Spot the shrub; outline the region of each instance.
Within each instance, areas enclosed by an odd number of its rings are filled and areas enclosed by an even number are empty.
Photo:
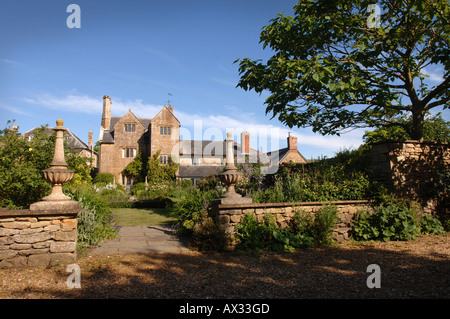
[[[178,219],[174,227],[179,235],[186,236],[192,235],[194,227],[200,220],[202,213],[208,211],[211,201],[220,197],[220,193],[214,190],[206,191],[201,191],[198,189],[193,189],[180,199],[174,206],[172,216]]]
[[[317,246],[326,246],[332,244],[332,235],[333,229],[337,221],[337,214],[338,210],[336,206],[332,205],[324,205],[320,211],[316,213],[313,224],[312,231],[314,243]]]
[[[281,227],[277,225],[275,218],[272,214],[265,214],[260,223],[254,214],[246,214],[236,226],[236,237],[239,241],[235,248],[239,250],[264,251],[292,251],[296,249],[314,246],[320,247],[332,244],[332,232],[337,219],[337,207],[332,205],[326,205],[314,215],[301,210],[297,211],[287,227]]]
[[[120,227],[116,223],[109,206],[106,200],[100,197],[96,191],[86,187],[78,187],[71,195],[73,199],[79,201],[82,208],[82,210],[78,215],[78,243],[80,247],[85,247],[98,244],[103,240],[113,238],[117,235]]]
[[[353,237],[357,240],[378,240],[387,241],[391,240],[395,241],[412,240],[422,234],[430,234],[428,233],[440,234],[444,231],[441,223],[435,218],[429,215],[425,215],[421,216],[420,212],[413,206],[407,206],[398,201],[384,205],[382,204],[374,208],[374,212],[371,214],[367,212],[359,212],[355,221],[353,231]]]
[[[202,212],[199,221],[193,226],[192,240],[190,243],[191,247],[195,248],[201,251],[224,251],[229,249],[231,245],[231,240],[225,231],[221,226],[216,224],[212,218],[205,212]]]
[[[93,180],[93,183],[97,185],[101,185],[105,186],[109,184],[113,184],[115,178],[113,174],[109,173],[100,173],[96,175]]]

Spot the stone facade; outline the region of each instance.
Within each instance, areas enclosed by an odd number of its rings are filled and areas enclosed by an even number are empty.
[[[77,218],[78,211],[68,211],[64,212],[58,211],[36,211],[32,212],[28,210],[0,210],[0,268],[45,266],[54,265],[58,263],[66,264],[76,262]]]
[[[109,96],[104,96],[103,101],[103,113],[99,139],[100,143],[99,173],[111,173],[115,175],[116,182],[123,185],[130,185],[132,182],[131,178],[122,175],[123,169],[131,162],[132,162],[139,152],[147,156],[154,155],[159,149],[161,152],[161,156],[169,157],[172,151],[179,141],[179,128],[180,124],[177,118],[173,114],[173,108],[165,106],[153,119],[141,118],[137,118],[130,109],[123,117],[111,117],[111,100]],[[174,150],[178,154],[177,149]]]
[[[420,201],[429,212],[433,212],[437,204],[433,190],[435,185],[437,174],[446,170],[450,169],[450,152],[449,143],[440,143],[422,142],[411,140],[403,142],[397,142],[393,141],[374,144],[372,148],[373,175],[376,180],[401,195]]]
[[[217,200],[213,205],[213,213],[216,223],[225,227],[226,232],[233,235],[235,231],[235,227],[246,214],[254,214],[261,222],[265,214],[273,214],[277,221],[277,224],[282,227],[286,226],[295,213],[298,208],[309,213],[313,214],[320,210],[327,203],[321,202],[282,203],[266,203],[258,204],[254,203],[246,204],[222,204]],[[370,209],[370,201],[358,200],[360,201],[343,201],[329,202],[338,207],[338,216],[339,220],[333,232],[334,240],[341,241],[347,240],[353,227],[353,221],[358,210],[366,210]]]

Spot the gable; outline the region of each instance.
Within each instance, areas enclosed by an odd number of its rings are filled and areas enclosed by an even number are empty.
[[[175,121],[179,124],[180,122],[175,116],[172,111],[170,111],[166,105],[165,105],[151,121],[151,123],[158,122],[167,122],[167,123]]]

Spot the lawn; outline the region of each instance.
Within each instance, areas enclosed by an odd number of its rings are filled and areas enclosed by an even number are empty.
[[[112,211],[118,225],[123,226],[138,226],[155,225],[166,226],[170,224],[176,220],[170,216],[170,210],[166,208],[145,208],[141,209],[135,208],[113,208]]]

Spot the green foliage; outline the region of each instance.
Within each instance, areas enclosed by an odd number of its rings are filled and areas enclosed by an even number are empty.
[[[406,112],[412,115],[413,125],[404,127],[412,139],[420,139],[423,135],[423,121],[426,111],[436,107],[448,108],[450,101],[450,82],[448,78],[450,65],[450,26],[449,22],[450,8],[447,0],[412,1],[377,1],[381,15],[380,26],[368,27],[370,14],[367,7],[374,2],[362,0],[347,1],[343,0],[327,1],[300,0],[295,6],[293,16],[278,15],[261,31],[260,40],[264,48],[269,48],[275,53],[266,61],[238,58],[240,79],[238,86],[245,90],[254,90],[259,93],[266,92],[270,94],[266,101],[266,113],[271,113],[289,127],[312,127],[313,131],[323,134],[337,134],[350,128],[398,125],[389,120]],[[444,69],[443,82],[427,82],[425,68],[433,65]]]
[[[103,240],[113,238],[117,236],[120,226],[117,225],[107,201],[103,198],[94,190],[89,187],[78,187],[71,195],[74,200],[79,201],[83,209],[78,216],[78,228],[77,239],[80,247],[87,247],[93,245],[98,245]]]
[[[201,219],[202,213],[207,212],[210,207],[210,203],[214,200],[219,198],[221,194],[217,191],[213,190],[207,191],[202,191],[198,189],[192,189],[174,205],[172,216],[176,218],[177,221],[174,227],[176,229],[177,233],[183,236],[188,236],[192,235],[194,227]]]
[[[99,185],[105,186],[109,184],[113,184],[114,182],[114,175],[110,173],[99,173],[94,177],[93,182],[94,184]]]
[[[129,175],[134,176],[137,182],[141,182],[145,180],[145,176],[147,171],[147,169],[145,166],[146,160],[147,159],[143,157],[143,155],[141,151],[139,151],[136,157],[123,169],[122,174],[125,175]]]
[[[250,189],[249,194],[255,202],[293,202],[316,201],[351,200],[372,198],[379,187],[370,178],[370,154],[366,148],[362,147],[356,150],[343,150],[337,153],[335,157],[330,159],[323,159],[304,164],[297,164],[293,163],[281,164],[276,174],[266,175],[256,189]]]
[[[3,145],[0,146],[0,205],[12,208],[21,208],[28,207],[31,203],[39,201],[43,197],[49,194],[52,186],[44,180],[41,174],[42,170],[48,168],[53,156],[54,148],[54,136],[46,136],[44,126],[35,131],[34,138],[30,141],[23,139],[18,132],[7,126],[4,130],[0,131],[0,141]],[[8,126],[11,122],[12,121],[8,121]]]
[[[273,214],[265,214],[262,221],[260,223],[254,214],[246,214],[236,226],[236,235],[238,242],[236,249],[240,250],[263,251],[293,251],[300,248],[307,248],[313,246],[321,247],[332,244],[332,231],[337,220],[337,207],[330,205],[325,206],[313,216],[313,215],[300,210],[296,212],[289,225],[285,227],[278,226]]]
[[[175,163],[174,161],[170,161],[170,164],[162,165],[160,161],[160,151],[157,151],[154,155],[148,158],[147,168],[148,170],[147,174],[148,182],[150,186],[168,182],[175,182],[176,178],[176,173],[178,170],[179,164]]]
[[[412,240],[422,234],[431,234],[429,233],[439,234],[443,233],[443,228],[439,220],[429,215],[425,215],[421,216],[422,213],[415,207],[406,205],[400,202],[392,202],[385,204],[381,204],[373,209],[375,210],[371,213],[363,211],[359,212],[354,224],[353,233],[353,237],[357,240],[362,240],[399,241]]]
[[[404,141],[412,138],[407,131],[402,127],[409,127],[413,125],[412,117],[400,116],[400,117],[390,120],[399,124],[400,125],[379,127],[372,131],[366,131],[363,137],[364,142],[368,144],[383,141],[389,140]],[[450,142],[450,122],[446,121],[442,117],[441,112],[433,116],[427,116],[424,121],[423,136],[424,141],[429,141]]]

